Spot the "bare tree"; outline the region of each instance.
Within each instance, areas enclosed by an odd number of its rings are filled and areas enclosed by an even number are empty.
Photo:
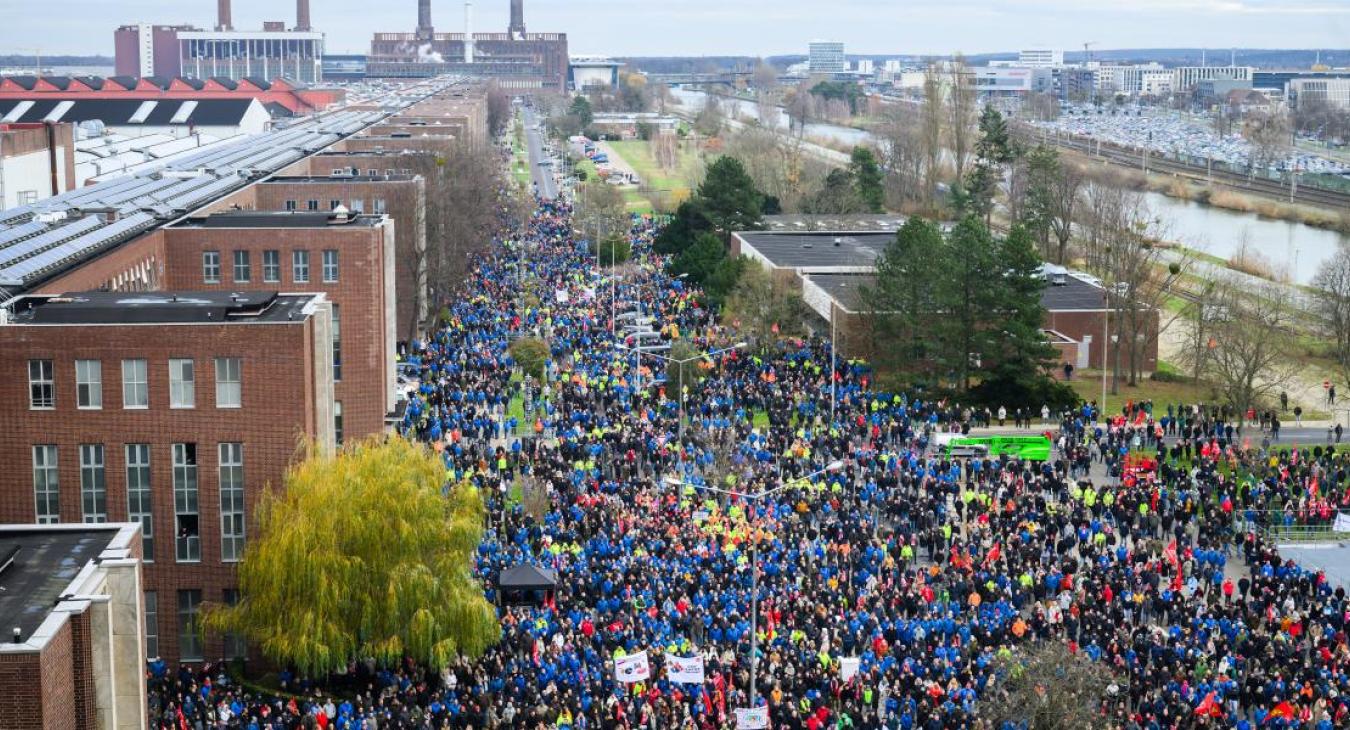
[[[1012,657],[997,659],[996,678],[988,699],[981,702],[980,713],[998,727],[1009,724],[1034,730],[1074,730],[1093,727],[1100,723],[1103,704],[1110,701],[1114,679],[1108,664],[1094,661],[1082,652],[1070,652],[1064,643],[1047,641],[1025,645]]]
[[[941,73],[935,63],[929,63],[925,71],[923,91],[924,95],[921,113],[921,137],[925,159],[923,200],[931,207],[939,178],[942,155],[942,136],[944,111],[943,88]]]
[[[1350,250],[1342,246],[1334,256],[1323,263],[1312,283],[1316,291],[1317,311],[1321,318],[1322,328],[1332,348],[1332,355],[1343,379],[1350,380]]]
[[[1253,289],[1249,279],[1242,282],[1229,279],[1220,283],[1214,300],[1228,311],[1225,321],[1214,323],[1214,345],[1208,358],[1206,371],[1230,403],[1242,412],[1263,405],[1293,377],[1298,366],[1288,354],[1293,349],[1289,330],[1293,310],[1286,287],[1275,284],[1263,284]]]
[[[489,83],[486,92],[486,98],[488,114],[488,124],[490,132],[494,136],[502,133],[512,118],[511,99],[499,86],[495,80]]]
[[[947,128],[948,146],[951,152],[956,179],[963,179],[973,146],[977,112],[976,92],[971,72],[966,63],[963,55],[958,53],[947,67]]]
[[[726,300],[724,311],[724,321],[728,322],[746,339],[752,341],[757,349],[763,350],[777,338],[801,333],[807,312],[805,303],[797,293],[775,285],[769,274],[760,266],[752,265],[746,267]]]
[[[771,128],[776,125],[777,109],[774,105],[775,95],[778,83],[778,71],[771,65],[761,61],[756,66],[752,74],[752,81],[756,99],[758,115],[762,124]]]
[[[926,159],[921,130],[914,116],[899,107],[891,107],[877,131],[883,169],[887,177],[887,191],[889,200],[898,208],[904,209],[907,203],[923,202],[924,174]]]
[[[1191,373],[1193,382],[1198,382],[1207,369],[1210,350],[1216,345],[1215,334],[1216,326],[1230,316],[1224,304],[1215,300],[1220,287],[1218,280],[1199,268],[1191,275],[1199,280],[1199,284],[1193,287],[1180,314],[1186,329],[1186,348],[1177,355],[1181,365]]]
[[[1288,116],[1281,112],[1253,112],[1248,114],[1243,126],[1243,137],[1251,144],[1251,170],[1253,174],[1259,169],[1266,169],[1287,159],[1291,144],[1291,124]]]
[[[1069,259],[1069,245],[1073,237],[1075,216],[1079,214],[1086,179],[1083,168],[1072,160],[1061,160],[1060,173],[1051,189],[1049,229],[1055,240],[1056,254],[1055,260],[1062,264]]]

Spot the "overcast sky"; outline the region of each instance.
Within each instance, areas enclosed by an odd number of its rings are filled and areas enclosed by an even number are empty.
[[[1084,42],[1095,42],[1095,49],[1164,47],[1343,48],[1350,44],[1350,0],[923,0],[525,0],[526,25],[532,31],[568,32],[572,53],[619,55],[774,55],[804,52],[809,39],[843,40],[849,53],[894,54],[980,53],[1041,46],[1080,51]],[[112,54],[112,33],[117,25],[132,22],[214,24],[215,4],[212,0],[43,0],[39,4],[0,0],[0,52],[30,53],[36,45],[44,54]],[[406,31],[416,26],[416,0],[311,0],[314,27],[327,33],[329,52],[365,52],[372,31]],[[235,28],[257,28],[266,19],[294,22],[294,3],[289,0],[233,0]],[[475,30],[505,30],[510,0],[480,0],[475,5]],[[463,30],[463,3],[433,0],[434,21],[439,30],[457,32]]]

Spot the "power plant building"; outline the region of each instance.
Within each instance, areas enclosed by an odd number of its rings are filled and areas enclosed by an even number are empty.
[[[115,31],[115,66],[117,75],[137,77],[151,76],[172,78],[182,76],[236,80],[247,78],[271,79],[284,78],[306,83],[322,82],[323,34],[313,30],[310,23],[309,0],[297,0],[295,27],[288,29],[279,21],[265,22],[261,30],[235,30],[232,21],[231,0],[217,0],[218,21],[213,31],[187,26],[154,25],[145,23],[122,26]]]
[[[421,78],[449,74],[495,80],[501,88],[514,93],[544,92],[560,93],[567,90],[569,59],[566,33],[527,33],[523,17],[523,0],[511,0],[510,22],[505,33],[473,33],[473,2],[465,2],[465,33],[437,33],[431,23],[431,0],[419,0],[418,26],[414,32],[375,33],[366,65],[366,76],[392,78]]]

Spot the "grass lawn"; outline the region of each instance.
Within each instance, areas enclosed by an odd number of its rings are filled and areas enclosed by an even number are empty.
[[[645,187],[655,190],[690,190],[696,186],[702,174],[701,167],[697,152],[690,146],[681,144],[677,149],[677,163],[673,169],[667,170],[660,167],[652,155],[649,142],[637,140],[608,142],[615,152],[621,156],[637,172]]]
[[[761,409],[757,409],[753,412],[752,419],[752,426],[756,428],[767,428],[769,425],[769,418],[767,412]]]
[[[1115,395],[1110,393],[1110,376],[1108,372],[1107,377],[1107,392],[1104,411],[1111,414],[1119,413],[1125,403],[1152,400],[1156,407],[1162,407],[1164,414],[1167,403],[1215,402],[1213,390],[1206,382],[1192,383],[1189,379],[1184,382],[1174,382],[1156,381],[1149,378],[1142,379],[1137,386],[1129,386],[1123,377]],[[1072,381],[1068,383],[1084,401],[1099,401],[1102,397],[1102,372],[1098,370],[1076,370]]]

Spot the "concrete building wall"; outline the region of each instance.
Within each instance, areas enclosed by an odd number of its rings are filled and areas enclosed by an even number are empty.
[[[72,190],[76,187],[73,125],[68,124],[45,125],[0,125],[0,210],[34,202]]]

